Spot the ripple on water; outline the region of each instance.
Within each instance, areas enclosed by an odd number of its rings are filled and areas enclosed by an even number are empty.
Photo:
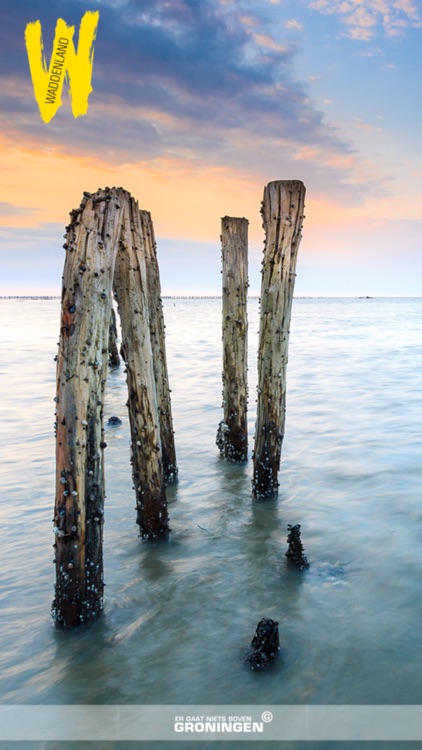
[[[180,481],[169,489],[172,537],[169,543],[152,547],[139,540],[130,472],[129,429],[123,368],[110,373],[104,415],[122,418],[119,428],[107,428],[107,489],[105,539],[106,597],[104,620],[75,633],[55,632],[49,618],[53,581],[51,520],[54,489],[53,401],[59,301],[0,301],[0,306],[14,325],[1,330],[0,346],[8,359],[2,363],[2,444],[0,448],[1,478],[5,489],[0,514],[0,545],[2,557],[0,634],[3,702],[98,703],[421,703],[421,567],[422,515],[420,511],[420,367],[415,363],[422,350],[421,300],[295,300],[288,371],[287,421],[278,500],[260,504],[251,501],[251,462],[241,467],[220,460],[215,445],[216,427],[221,418],[220,300],[165,300],[168,356]],[[262,616],[279,621],[282,656],[275,668],[256,676],[245,668],[242,657]],[[284,556],[288,524],[300,523],[310,568],[302,574],[289,569]],[[250,301],[250,409],[248,417],[251,451],[255,416],[257,300]]]

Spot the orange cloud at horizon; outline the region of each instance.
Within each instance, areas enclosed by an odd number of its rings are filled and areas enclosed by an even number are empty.
[[[126,188],[139,202],[140,206],[152,212],[157,234],[180,238],[208,240],[218,238],[220,217],[224,215],[247,215],[255,229],[260,225],[259,211],[262,189],[244,176],[223,167],[200,167],[183,159],[160,157],[148,164],[140,163],[123,164],[117,167],[95,159],[67,155],[58,149],[30,149],[23,146],[5,149],[5,144],[0,144],[1,174],[0,201],[18,209],[27,209],[27,213],[13,211],[0,218],[0,226],[35,228],[46,222],[68,223],[68,212],[79,203],[84,190],[95,192],[98,187],[118,185]],[[34,176],[34,180],[28,181],[28,175]]]
[[[225,215],[246,216],[250,222],[250,244],[261,244],[264,237],[259,210],[264,184],[256,174],[227,167],[202,164],[194,159],[164,156],[152,160],[148,163],[140,162],[114,166],[98,159],[66,154],[58,148],[32,148],[22,144],[11,147],[9,143],[0,142],[1,175],[0,202],[17,208],[0,219],[0,227],[36,228],[45,223],[67,224],[69,211],[79,204],[84,189],[93,192],[99,187],[118,185],[129,190],[142,207],[151,211],[157,236],[186,240],[219,242],[220,218]],[[387,222],[396,218],[413,220],[419,217],[418,195],[412,193],[372,198],[361,204],[347,206],[312,192],[309,187],[306,205],[305,233],[312,237],[312,229],[323,229],[336,234],[350,226],[354,228],[361,222],[363,234],[365,225],[374,221]],[[34,180],[28,181],[28,175],[32,175]]]

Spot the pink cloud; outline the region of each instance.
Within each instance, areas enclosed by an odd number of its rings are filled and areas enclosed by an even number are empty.
[[[265,34],[254,34],[254,40],[262,47],[275,51],[279,52],[284,53],[288,52],[288,48],[284,45],[280,44],[269,35]]]
[[[413,28],[422,26],[422,20],[416,3],[411,0],[346,0],[340,3],[335,0],[313,0],[309,4],[310,8],[324,14],[334,15],[338,14],[341,20],[347,26],[346,36],[352,39],[368,41],[373,37],[380,25],[388,36],[395,36],[402,35],[407,28]]]

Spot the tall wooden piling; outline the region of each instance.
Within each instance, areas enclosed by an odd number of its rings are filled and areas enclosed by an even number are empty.
[[[133,480],[136,494],[137,520],[143,539],[165,538],[169,531],[160,435],[158,404],[155,383],[152,348],[151,344],[147,276],[145,256],[141,251],[142,229],[138,205],[133,198],[127,198],[117,254],[114,281],[114,287],[121,321],[123,350],[126,356],[127,379],[129,396],[128,403],[131,433]]]
[[[80,207],[72,212],[65,243],[66,255],[63,280],[60,339],[57,363],[56,420],[56,495],[54,515],[56,586],[53,615],[58,625],[71,628],[99,615],[103,605],[103,529],[105,486],[104,479],[104,454],[103,401],[108,365],[113,281],[117,264],[116,288],[122,317],[122,335],[128,357],[129,410],[134,451],[134,474],[138,473],[137,501],[142,507],[145,536],[164,536],[168,530],[155,388],[153,380],[151,357],[146,357],[141,337],[150,340],[145,282],[136,295],[133,285],[141,286],[138,262],[133,249],[140,231],[138,208],[129,193],[120,188],[107,188],[94,194],[85,193]],[[147,476],[140,476],[139,463],[149,465]]]
[[[176,457],[168,373],[165,344],[165,330],[159,270],[153,224],[150,212],[141,209],[140,218],[144,243],[150,329],[154,375],[157,394],[163,467],[165,481],[169,483],[176,480],[178,472]]]
[[[222,454],[226,459],[234,461],[247,461],[248,442],[247,437],[247,301],[248,275],[248,219],[225,216],[222,220],[221,228],[222,256],[223,306],[223,418],[218,427],[216,442]]]
[[[304,215],[305,186],[299,181],[274,181],[265,187],[262,208],[263,224],[266,236],[262,274],[258,366],[258,391],[253,474],[253,488],[255,496],[264,498],[278,493],[278,475],[285,424],[286,398],[286,372],[290,323],[294,288],[296,263]]]
[[[103,401],[108,362],[108,343],[111,312],[111,297],[114,266],[114,248],[119,236],[122,211],[116,202],[118,197],[113,191],[103,196],[85,194],[79,209],[72,211],[65,244],[66,254],[63,281],[60,340],[57,364],[56,495],[54,520],[56,569],[56,590],[53,613],[57,624],[70,628],[97,616],[102,608],[103,578],[102,530],[104,507],[104,456]]]

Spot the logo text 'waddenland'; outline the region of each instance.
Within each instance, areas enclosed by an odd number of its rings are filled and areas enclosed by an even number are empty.
[[[87,113],[89,96],[93,89],[91,85],[94,54],[94,45],[99,18],[99,11],[89,12],[84,13],[80,26],[77,53],[73,41],[75,27],[67,25],[63,19],[57,19],[52,55],[48,69],[44,53],[41,23],[37,21],[27,24],[25,31],[25,40],[35,97],[38,104],[42,120],[47,124],[51,121],[62,104],[61,97],[65,76],[68,82],[72,113],[75,118]]]

